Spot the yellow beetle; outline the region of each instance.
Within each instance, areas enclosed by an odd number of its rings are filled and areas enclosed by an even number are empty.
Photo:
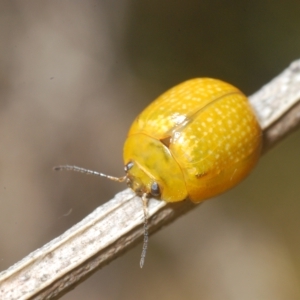
[[[188,198],[196,203],[221,193],[235,185],[247,175],[256,163],[260,155],[261,143],[261,129],[246,97],[235,87],[219,80],[207,78],[200,78],[187,81],[172,88],[152,102],[136,119],[131,126],[124,148],[124,159],[128,185],[139,195],[148,194],[168,202],[180,201]]]
[[[144,200],[145,230],[144,245],[141,263],[141,268],[144,262],[148,237],[147,226],[148,213],[146,207],[147,198],[151,196],[168,202],[174,202],[188,199],[197,203],[221,193],[231,188],[241,181],[252,169],[258,160],[260,155],[262,139],[261,129],[245,95],[232,85],[219,80],[208,78],[196,78],[184,82],[170,89],[155,100],[135,119],[129,131],[124,147],[124,160],[126,176],[118,178],[74,166],[60,166],[55,168],[56,170],[67,169],[104,177],[117,181],[126,181],[127,185]]]

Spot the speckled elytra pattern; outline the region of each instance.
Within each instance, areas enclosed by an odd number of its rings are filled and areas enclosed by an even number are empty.
[[[193,202],[198,202],[218,194],[232,187],[244,178],[254,166],[260,155],[261,139],[261,130],[246,97],[235,87],[222,81],[208,78],[200,78],[187,81],[171,89],[159,97],[142,112],[134,122],[128,134],[129,138],[124,147],[124,157],[125,163],[134,160],[139,171],[133,169],[133,173],[141,183],[150,186],[153,181],[159,182],[162,192],[162,199],[168,201],[179,201],[189,197]],[[180,180],[184,180],[185,186],[178,188]],[[152,140],[158,142],[162,146],[149,146],[154,144]]]
[[[206,105],[225,94],[232,92],[240,92],[234,87],[224,82],[218,80],[207,78],[198,78],[187,81],[176,86],[167,91],[150,104],[138,117],[133,124],[131,128],[130,134],[142,131],[150,132],[159,139],[163,138],[168,133],[173,130],[175,126],[185,121],[187,117],[192,115]]]

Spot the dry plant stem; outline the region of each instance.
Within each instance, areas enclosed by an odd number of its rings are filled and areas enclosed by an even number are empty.
[[[29,255],[19,262],[0,274],[0,299],[5,300],[20,299],[57,299],[84,279],[134,245],[142,240],[144,228],[143,206],[141,199],[136,196],[128,189],[116,195],[112,200],[97,209],[80,222],[60,236]],[[250,100],[256,112],[264,133],[264,141],[263,152],[267,151],[283,138],[298,127],[300,122],[300,60],[292,63],[290,67],[252,96]],[[150,199],[149,204],[149,234],[154,232],[196,206],[189,201],[185,201],[173,204],[168,204],[162,201]]]

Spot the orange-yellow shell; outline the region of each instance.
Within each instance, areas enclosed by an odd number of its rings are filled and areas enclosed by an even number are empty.
[[[188,198],[195,202],[199,202],[228,190],[242,180],[253,168],[260,156],[261,142],[261,129],[245,95],[232,85],[215,79],[205,78],[199,78],[186,81],[170,89],[155,100],[135,119],[129,131],[124,147],[124,164],[132,163],[132,167],[127,172],[129,186],[139,194],[151,194],[151,186],[154,182],[158,183],[160,190],[160,198],[168,202],[180,201]]]

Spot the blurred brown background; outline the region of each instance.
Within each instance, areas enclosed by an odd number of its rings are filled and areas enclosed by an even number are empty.
[[[74,164],[118,176],[123,174],[122,147],[128,129],[135,116],[160,93],[183,80],[199,76],[208,76],[222,79],[236,85],[247,94],[251,94],[279,73],[293,60],[300,58],[300,1],[253,1],[191,0],[187,1],[77,0],[26,1],[0,0],[0,198],[0,269],[4,270],[31,252],[62,233],[126,186],[75,173],[54,173],[52,167],[58,164]],[[300,131],[289,137],[264,157],[250,177],[236,188],[223,196],[207,202],[151,237],[146,264],[143,270],[139,269],[141,244],[98,272],[62,299],[202,299],[217,300],[300,299]]]

